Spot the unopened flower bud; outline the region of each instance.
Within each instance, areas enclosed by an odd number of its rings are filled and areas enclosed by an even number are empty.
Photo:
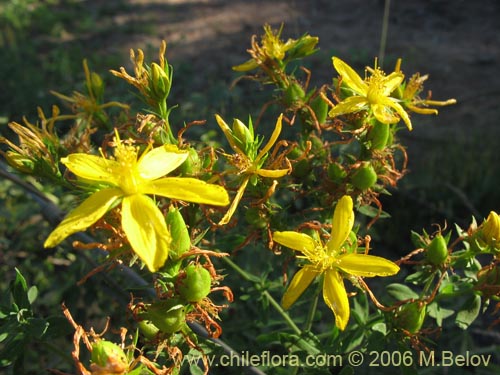
[[[90,84],[88,88],[92,93],[95,98],[99,101],[102,100],[104,93],[104,83],[102,79],[97,73],[91,71],[90,76]]]
[[[481,231],[483,240],[492,247],[496,247],[500,246],[500,219],[499,215],[495,212],[491,211],[486,220],[483,222]]]
[[[238,119],[234,119],[232,130],[234,140],[236,144],[242,151],[246,153],[249,147],[254,141],[254,137],[253,133],[243,122]]]
[[[319,41],[319,38],[308,35],[304,35],[297,40],[295,42],[291,48],[287,51],[287,55],[290,59],[301,58],[308,56],[312,54],[317,51],[316,46]]]
[[[151,63],[151,71],[150,88],[152,92],[157,100],[163,100],[169,95],[171,84],[171,77],[168,73],[168,65],[167,68],[167,72],[161,67],[155,63]]]
[[[11,167],[20,172],[25,174],[29,174],[33,173],[35,167],[35,163],[30,159],[16,152],[11,151],[7,151],[4,155],[7,162]]]

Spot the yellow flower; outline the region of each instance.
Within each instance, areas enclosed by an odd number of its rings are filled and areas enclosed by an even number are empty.
[[[370,109],[377,120],[387,124],[397,123],[401,118],[405,123],[409,130],[412,130],[412,125],[408,115],[397,99],[389,96],[403,81],[404,76],[400,71],[393,72],[387,76],[378,68],[371,69],[371,76],[364,80],[348,65],[338,58],[333,57],[333,65],[342,78],[342,82],[346,84],[353,92],[353,95],[347,98],[335,106],[329,113],[331,117]]]
[[[324,274],[323,289],[323,297],[325,302],[334,313],[336,325],[341,330],[345,329],[349,319],[350,313],[348,298],[343,281],[344,275],[349,275],[362,277],[385,276],[395,275],[400,269],[395,263],[380,257],[355,253],[346,253],[342,248],[351,231],[354,222],[353,203],[351,197],[343,196],[337,204],[333,217],[331,237],[328,242],[324,245],[308,235],[292,231],[277,232],[273,233],[273,240],[282,245],[301,252],[303,257],[310,262],[300,269],[293,278],[283,297],[282,304],[285,309],[289,308],[300,296],[317,276]]]
[[[423,89],[423,83],[428,79],[428,75],[420,76],[420,74],[416,73],[409,79],[404,88],[402,95],[402,101],[404,106],[408,109],[416,113],[427,115],[428,114],[438,115],[438,110],[434,108],[427,108],[430,106],[444,106],[456,104],[456,99],[450,99],[443,101],[439,101],[428,99],[421,99],[418,95]]]
[[[72,234],[87,229],[103,216],[106,212],[121,202],[121,225],[133,250],[152,272],[158,270],[167,259],[171,238],[163,215],[149,194],[196,203],[225,206],[230,203],[228,195],[223,187],[192,178],[170,177],[163,177],[181,165],[188,156],[188,152],[182,151],[171,145],[148,149],[138,158],[138,148],[123,143],[116,133],[116,144],[113,159],[81,153],[72,154],[60,160],[71,172],[86,182],[105,187],[94,193],[68,214],[49,236],[45,242],[44,247],[53,247]]]
[[[289,169],[267,169],[261,168],[263,164],[267,160],[268,153],[277,140],[281,132],[282,126],[282,115],[279,116],[270,139],[264,147],[258,151],[258,147],[262,140],[253,140],[253,129],[249,130],[241,121],[236,120],[232,130],[220,116],[216,114],[216,119],[218,124],[225,135],[232,149],[236,152],[236,156],[227,155],[238,171],[238,174],[244,175],[244,178],[229,209],[218,225],[223,225],[228,223],[233,215],[251,177],[257,175],[262,177],[277,178],[284,176],[289,172]]]
[[[265,66],[271,67],[277,64],[283,68],[289,61],[310,55],[316,51],[315,47],[319,40],[317,37],[313,37],[306,34],[297,39],[289,39],[285,42],[281,39],[281,35],[283,28],[283,23],[279,30],[274,30],[267,23],[264,27],[264,34],[261,38],[261,43],[259,44],[255,35],[252,38],[251,49],[248,51],[252,57],[244,63],[233,67],[233,70],[243,72],[255,69],[260,66],[266,69]]]

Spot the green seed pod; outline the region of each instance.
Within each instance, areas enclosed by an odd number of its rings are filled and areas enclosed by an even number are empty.
[[[414,333],[418,332],[421,328],[425,319],[426,315],[426,305],[418,301],[414,301],[416,302],[409,303],[402,306],[398,309],[394,317],[394,322],[396,327],[409,331],[410,333]]]
[[[169,299],[156,302],[147,307],[147,311],[140,315],[148,320],[162,332],[170,334],[179,331],[185,323],[186,307],[177,299]]]
[[[159,329],[152,322],[145,320],[143,320],[138,323],[138,326],[139,330],[144,337],[149,340],[153,340],[159,332]]]
[[[284,95],[283,99],[286,106],[291,107],[298,104],[299,103],[303,102],[303,101],[305,97],[305,93],[303,89],[299,83],[293,82],[285,89]]]
[[[364,163],[361,167],[356,170],[351,177],[351,182],[353,186],[361,190],[366,190],[373,186],[376,182],[378,177],[376,172],[373,167],[370,163]]]
[[[381,150],[385,148],[387,144],[389,138],[390,128],[389,124],[385,124],[378,121],[375,122],[368,132],[367,136],[367,140],[370,141],[372,150]]]
[[[189,250],[191,246],[190,236],[182,215],[178,209],[172,206],[171,206],[166,216],[166,223],[169,230],[171,234],[172,240],[170,249],[169,254],[169,259],[176,261],[183,254]]]
[[[309,139],[311,142],[311,150],[314,155],[319,159],[324,159],[327,155],[327,151],[326,151],[323,139],[320,138],[314,135],[310,135]]]
[[[441,265],[445,262],[448,257],[448,253],[447,244],[445,238],[441,234],[437,234],[433,239],[427,247],[425,255],[427,259],[431,264],[436,265]]]
[[[124,372],[128,368],[128,364],[127,357],[122,348],[121,348],[116,344],[109,341],[103,340],[98,340],[92,344],[91,361],[94,364],[102,368],[107,368],[111,367],[114,369],[123,369]]]
[[[313,110],[320,125],[325,123],[328,113],[328,103],[322,99],[322,97],[318,95],[318,96],[311,101],[310,106],[312,110]]]
[[[197,151],[193,148],[189,148],[188,152],[189,154],[185,161],[181,165],[179,168],[179,171],[182,175],[195,176],[200,172],[202,163],[200,159]]]
[[[338,163],[332,163],[328,165],[327,170],[327,175],[332,181],[337,183],[341,183],[347,175],[347,173],[343,167]]]
[[[199,265],[190,264],[185,268],[185,273],[179,277],[178,293],[185,300],[189,302],[199,302],[210,293],[211,285],[211,276],[208,270],[198,264]]]

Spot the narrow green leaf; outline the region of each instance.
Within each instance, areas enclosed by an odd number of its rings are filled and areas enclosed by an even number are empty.
[[[25,279],[19,270],[15,267],[16,275],[16,280],[12,281],[10,287],[14,302],[20,310],[23,309],[30,309],[30,304],[27,293],[28,287],[27,289],[27,284]]]

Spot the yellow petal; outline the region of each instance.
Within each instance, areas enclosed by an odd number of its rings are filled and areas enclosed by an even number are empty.
[[[361,254],[345,254],[337,257],[337,267],[348,274],[364,277],[383,276],[390,276],[399,272],[399,266],[391,261],[381,257]]]
[[[394,115],[391,109],[386,103],[383,104],[377,103],[371,105],[371,108],[373,112],[373,114],[378,121],[385,124],[391,124],[396,123],[400,121],[399,117]]]
[[[112,188],[114,189],[103,189],[93,194],[85,200],[65,217],[63,221],[54,229],[44,243],[44,247],[54,247],[70,235],[85,230],[93,224],[103,216],[115,202],[119,199],[122,194],[121,190]]]
[[[301,252],[309,258],[312,258],[314,253],[323,247],[318,242],[308,235],[306,234],[293,231],[284,231],[282,232],[278,231],[273,233],[273,240],[281,245],[285,246],[291,249],[296,250]]]
[[[241,72],[244,72],[255,69],[256,68],[259,66],[257,62],[253,59],[251,59],[239,65],[235,66],[232,67],[233,70]]]
[[[187,151],[181,150],[174,146],[170,145],[167,145],[155,148],[143,154],[138,162],[138,170],[141,177],[145,179],[156,179],[166,175],[181,165],[187,158],[189,154]]]
[[[283,296],[282,301],[282,305],[285,310],[289,308],[300,296],[311,283],[315,277],[319,274],[314,268],[314,266],[306,265],[297,272],[292,279],[288,287]]]
[[[335,321],[336,325],[340,330],[344,330],[349,320],[350,312],[348,297],[345,288],[342,277],[336,269],[330,269],[325,272],[323,288],[323,298],[328,307],[332,310],[335,316]]]
[[[350,66],[340,59],[336,57],[333,57],[333,64],[338,73],[342,76],[343,82],[349,86],[353,90],[358,94],[362,96],[366,96],[368,90],[368,86],[364,81]]]
[[[157,271],[166,261],[171,240],[163,215],[151,198],[140,194],[135,194],[124,197],[122,204],[122,227],[133,250],[146,265],[151,272]]]
[[[245,155],[244,151],[239,148],[234,139],[232,131],[230,128],[222,118],[222,117],[217,114],[215,116],[218,124],[221,129],[225,135],[231,147],[236,153]]]
[[[393,100],[389,99],[388,99],[390,103],[387,104],[396,111],[403,120],[410,131],[412,130],[412,126],[411,121],[408,114],[400,104]]]
[[[328,241],[327,246],[328,252],[332,255],[340,250],[341,246],[345,242],[351,231],[354,224],[353,202],[351,196],[343,196],[338,202],[334,212],[332,224],[332,228],[330,240]]]
[[[405,107],[413,112],[420,114],[427,115],[437,115],[439,111],[433,108],[425,108],[419,107],[409,103],[407,103],[406,102]]]
[[[119,175],[117,172],[121,170],[119,163],[113,160],[106,159],[98,156],[81,153],[75,153],[61,159],[61,162],[73,173],[79,177],[93,181],[100,181],[118,185],[119,181]]]
[[[383,89],[382,94],[385,96],[389,96],[402,82],[404,78],[403,74],[399,72],[394,72],[386,76],[383,80]]]
[[[354,113],[364,109],[369,104],[366,98],[361,96],[351,96],[339,103],[329,111],[329,117],[335,117],[344,114],[350,113]]]
[[[182,200],[188,202],[221,206],[229,205],[229,197],[227,192],[222,186],[208,183],[204,181],[193,178],[175,177],[166,177],[156,180],[147,182],[140,187],[140,192],[144,194],[151,194],[158,195],[173,199]]]
[[[280,114],[280,115],[277,120],[275,127],[271,136],[269,140],[265,146],[261,149],[255,160],[256,162],[260,160],[271,148],[276,142],[281,132],[282,128],[282,120],[283,114]]]
[[[290,171],[287,169],[270,170],[264,169],[258,169],[254,172],[260,176],[264,177],[273,178],[277,178],[282,177],[288,173]]]
[[[228,210],[223,217],[219,222],[218,225],[226,225],[230,220],[243,196],[244,192],[249,181],[251,176],[249,175],[248,174],[242,182]]]

